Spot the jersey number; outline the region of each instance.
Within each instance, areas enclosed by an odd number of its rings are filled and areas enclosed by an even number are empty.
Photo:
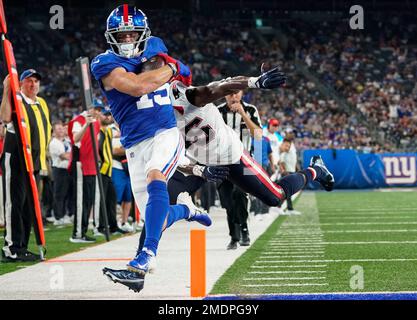
[[[186,149],[190,147],[194,143],[198,142],[200,143],[204,141],[206,145],[210,143],[215,137],[215,131],[208,125],[206,125],[200,128],[198,128],[201,123],[203,119],[196,117],[186,125],[185,130],[185,135],[186,139],[185,144]],[[195,128],[198,129],[203,133],[201,134],[192,134],[192,136],[196,139],[192,140],[187,139],[187,136],[190,131]]]
[[[171,105],[171,101],[166,87],[166,83],[165,85],[161,87],[162,89],[161,90],[157,90],[153,92],[146,95],[141,96],[141,97],[137,103],[137,108],[140,109],[145,109],[154,107],[156,105],[160,106]]]

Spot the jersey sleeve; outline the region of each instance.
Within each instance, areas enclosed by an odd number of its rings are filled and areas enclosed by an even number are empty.
[[[120,67],[120,64],[117,64],[115,59],[113,55],[108,52],[101,54],[94,58],[91,63],[91,72],[94,77],[97,81],[99,81],[113,70],[118,67]]]
[[[179,107],[182,111],[186,112],[188,107],[192,106],[197,107],[192,104],[191,104],[187,97],[186,92],[189,89],[194,88],[185,86],[182,82],[178,81],[173,81],[170,85],[170,96],[172,103],[173,107],[177,109],[177,111]]]

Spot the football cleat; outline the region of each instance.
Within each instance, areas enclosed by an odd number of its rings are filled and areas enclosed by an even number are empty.
[[[103,268],[103,274],[107,276],[109,279],[115,283],[119,283],[124,285],[128,287],[130,291],[131,290],[138,293],[139,292],[144,288],[144,276],[139,274],[138,273],[127,270],[116,270],[108,268]]]
[[[143,248],[141,252],[132,260],[127,264],[127,268],[128,270],[139,274],[144,276],[147,273],[151,271],[149,270],[154,270],[153,265],[154,265],[153,261],[155,257],[154,253],[146,248]]]
[[[312,157],[310,163],[310,167],[312,167],[316,166],[320,167],[323,171],[324,172],[323,177],[317,178],[316,181],[320,183],[326,191],[332,191],[335,183],[334,177],[325,165],[320,155],[317,155]]]
[[[177,204],[181,204],[187,206],[190,212],[189,218],[185,220],[190,222],[195,221],[203,225],[209,227],[212,223],[212,221],[207,212],[203,209],[196,206],[193,202],[191,196],[186,192],[184,192],[179,194],[177,200]]]

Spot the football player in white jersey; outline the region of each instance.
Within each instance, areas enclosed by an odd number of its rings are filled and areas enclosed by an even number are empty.
[[[177,124],[186,141],[186,155],[193,163],[189,165],[181,164],[168,184],[168,189],[171,201],[175,201],[179,193],[186,191],[192,194],[199,189],[206,179],[211,180],[220,180],[226,177],[244,191],[255,196],[269,206],[280,206],[287,196],[295,194],[310,182],[316,180],[328,191],[333,190],[334,178],[325,166],[320,156],[313,156],[309,168],[285,177],[276,183],[272,182],[267,174],[263,169],[244,149],[242,143],[234,130],[226,125],[216,106],[211,103],[230,94],[249,88],[262,89],[275,89],[281,87],[286,81],[285,75],[276,68],[267,72],[263,72],[259,77],[250,77],[240,76],[213,82],[206,86],[193,87],[184,85],[180,78],[171,82],[170,87],[170,96],[177,120]],[[165,64],[161,57],[155,56],[143,65],[142,72],[157,69]],[[187,176],[180,172],[195,175]]]

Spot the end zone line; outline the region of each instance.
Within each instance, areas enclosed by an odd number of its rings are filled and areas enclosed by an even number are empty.
[[[277,293],[260,295],[260,294],[231,295],[215,295],[206,297],[205,300],[226,300],[247,299],[249,298],[253,300],[417,300],[417,292],[341,292],[327,292],[325,293]]]

